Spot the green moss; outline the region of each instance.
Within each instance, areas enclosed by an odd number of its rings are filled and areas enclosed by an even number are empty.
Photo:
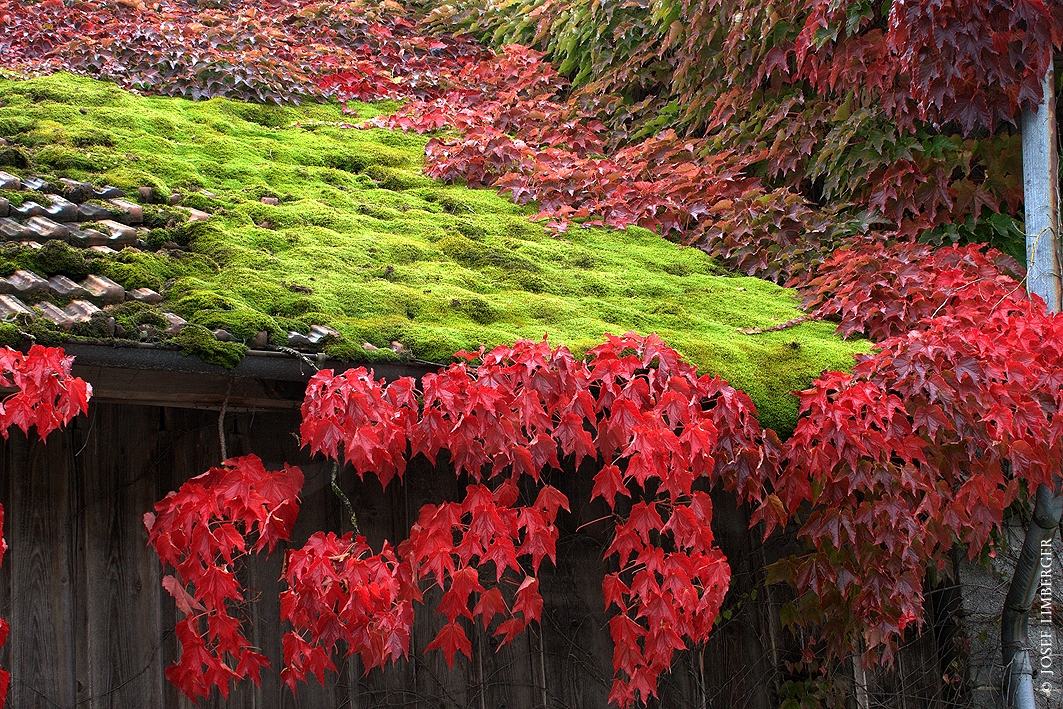
[[[382,165],[371,165],[364,170],[371,177],[378,182],[378,186],[383,189],[395,191],[400,191],[422,187],[435,187],[435,182],[430,179],[419,174]]]
[[[141,288],[149,288],[156,291],[161,290],[165,281],[140,268],[136,264],[113,262],[107,262],[100,267],[100,273],[121,285],[128,290],[135,290]]]
[[[197,356],[207,363],[218,365],[230,370],[236,367],[242,359],[248,348],[240,343],[218,341],[207,328],[200,325],[190,324],[183,328],[170,342],[178,346],[182,354]]]
[[[187,246],[195,242],[199,252],[208,254],[215,251],[224,251],[227,240],[227,234],[218,223],[209,221],[193,221],[180,223],[171,230],[174,241],[182,246]]]
[[[151,325],[157,328],[162,329],[168,326],[168,322],[157,306],[135,301],[127,301],[116,306],[109,308],[106,312],[116,320],[116,325],[124,329],[127,337],[136,337],[140,325]]]
[[[187,319],[193,317],[201,311],[231,310],[236,307],[232,300],[212,291],[206,290],[191,291],[188,295],[173,301],[173,311]],[[170,297],[174,297],[171,292]]]
[[[59,144],[45,146],[35,152],[32,158],[36,164],[44,168],[59,171],[70,171],[97,172],[105,170],[110,166],[110,161],[101,156],[74,148]]]
[[[16,349],[20,348],[26,340],[26,338],[19,326],[12,323],[0,323],[0,346],[4,346]]]
[[[218,272],[218,267],[210,258],[196,254],[185,254],[178,256],[165,256],[160,254],[146,253],[131,249],[125,249],[116,256],[97,258],[93,266],[93,272],[107,276],[129,290],[145,287],[161,292],[166,289],[166,283],[187,276],[182,286],[169,292],[172,299],[186,296],[196,289],[202,290],[211,288],[205,282],[194,277],[187,277],[188,273],[209,277]]]
[[[8,146],[0,146],[0,167],[20,169],[28,168],[30,164],[30,160],[25,151],[21,147],[10,145]]]
[[[75,335],[96,340],[108,339],[114,337],[117,330],[110,322],[110,312],[102,311],[91,314],[89,321],[73,323],[72,331]]]
[[[212,212],[221,209],[225,206],[224,202],[218,199],[209,197],[201,192],[193,192],[184,196],[181,204],[183,206],[205,211]]]
[[[188,217],[187,212],[175,207],[147,204],[149,205],[142,205],[143,215],[143,226],[152,229],[161,228],[172,229],[187,222]]]
[[[63,275],[76,280],[81,279],[94,271],[95,259],[87,256],[85,251],[73,248],[63,242],[52,240],[44,244],[40,249],[18,246],[6,246],[2,253],[18,269],[30,270],[44,277],[50,277],[54,275]]]
[[[272,342],[286,342],[286,331],[279,325],[275,319],[261,312],[249,309],[227,310],[214,310],[200,309],[192,315],[192,322],[211,329],[224,329],[237,338],[245,340],[251,338],[261,331],[268,331]]]
[[[70,137],[70,141],[76,148],[88,148],[94,146],[113,147],[117,144],[114,135],[106,131],[91,129],[85,129],[71,133]]]
[[[32,321],[24,316],[20,316],[16,322],[0,323],[0,346],[7,346],[18,349],[33,343],[48,347],[59,347],[69,338],[69,334],[44,318],[38,318]]]
[[[12,115],[0,118],[0,136],[7,138],[14,138],[22,134],[27,133],[35,129],[37,125],[36,121],[24,116]]]
[[[363,361],[396,360],[389,343],[399,340],[419,359],[448,363],[454,351],[548,337],[580,354],[597,345],[605,332],[656,332],[705,372],[723,377],[752,395],[764,423],[785,432],[796,420],[797,400],[789,392],[806,387],[822,370],[849,367],[852,353],[867,350],[867,343],[839,341],[830,324],[810,323],[763,335],[742,335],[738,329],[770,327],[798,316],[792,293],[767,282],[724,275],[704,252],[674,246],[645,230],[574,229],[561,241],[526,219],[537,207],[515,205],[490,191],[442,185],[420,174],[426,137],[381,130],[348,130],[328,126],[288,127],[297,121],[345,121],[338,106],[263,107],[218,99],[202,102],[135,95],[89,79],[60,74],[23,81],[0,81],[0,130],[11,130],[22,146],[62,146],[65,150],[102,156],[84,178],[134,192],[143,185],[153,189],[151,247],[173,240],[191,252],[121,255],[73,261],[67,249],[54,252],[51,272],[98,272],[128,287],[147,285],[166,295],[169,307],[194,324],[186,337],[206,356],[236,361],[241,346],[220,351],[208,328],[223,328],[243,339],[264,328],[276,337],[317,324],[331,325],[344,337],[325,346],[328,355]],[[174,210],[164,204],[173,190],[185,194],[184,205],[213,212],[210,221],[168,225]],[[2,249],[0,269],[20,267],[36,258],[28,250]],[[389,107],[355,104],[361,116],[370,117]],[[106,136],[113,137],[117,161],[107,152]],[[278,197],[278,206],[259,203],[262,196]],[[366,352],[363,341],[381,349]]]
[[[26,201],[30,201],[35,195],[29,192],[16,190],[0,190],[0,198],[7,199],[11,206],[16,207],[20,206]]]
[[[539,273],[542,269],[530,260],[514,255],[513,250],[502,248],[495,248],[479,243],[460,235],[453,235],[442,239],[437,246],[449,257],[458,263],[471,268],[497,268],[506,271],[522,271],[530,273]]]

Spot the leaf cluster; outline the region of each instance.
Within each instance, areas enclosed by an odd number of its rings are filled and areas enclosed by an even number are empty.
[[[373,472],[383,484],[403,474],[407,460],[420,453],[433,461],[445,449],[457,474],[472,478],[464,500],[426,506],[395,556],[371,557],[362,543],[318,537],[288,563],[314,569],[315,586],[292,586],[285,600],[300,628],[312,628],[323,652],[345,637],[372,667],[408,651],[408,599],[419,598],[409,580],[443,591],[438,609],[448,620],[428,648],[442,650],[449,664],[459,652],[471,657],[471,644],[458,618],[476,619],[506,643],[541,615],[542,603],[536,574],[543,559],[555,560],[558,512],[569,508],[568,498],[542,479],[545,471],[560,468],[562,457],[599,462],[591,498],[604,497],[618,523],[607,556],[617,556],[619,571],[605,578],[605,602],[621,612],[611,623],[617,676],[611,695],[622,707],[656,695],[657,677],[669,668],[674,651],[707,638],[728,587],[730,570],[712,538],[710,497],[693,486],[701,477],[759,501],[764,481],[773,475],[780,445],[772,433],[760,430],[750,399],[717,378],[701,376],[658,338],[627,333],[592,349],[589,361],[577,361],[567,349],[529,341],[476,353],[457,353],[465,361],[423,378],[420,392],[408,378],[385,385],[363,369],[318,373],[312,378],[303,407],[302,440],[312,451],[348,461],[360,475]],[[325,666],[321,654],[295,639],[301,671]],[[520,505],[522,485],[538,490],[533,502]],[[317,550],[331,544],[351,549],[330,554]],[[362,590],[376,574],[384,574],[370,593]],[[616,499],[632,497],[642,501],[619,505]]]
[[[258,684],[261,667],[269,667],[269,661],[241,632],[242,621],[231,613],[244,598],[243,589],[236,576],[236,564],[243,555],[264,550],[272,551],[279,541],[289,539],[299,506],[298,495],[305,479],[298,468],[286,466],[279,472],[266,471],[257,456],[234,457],[190,480],[155,505],[155,512],[144,514],[150,543],[164,565],[174,568],[177,575],[166,575],[161,584],[174,598],[183,616],[175,628],[181,647],[181,658],[166,670],[167,679],[192,700],[208,694],[215,685],[226,698],[233,682],[250,676]]]
[[[1063,316],[1045,313],[1041,302],[1004,300],[999,307],[985,306],[976,294],[945,304],[940,314],[923,320],[920,327],[885,340],[878,351],[857,364],[852,373],[827,373],[801,394],[802,419],[787,443],[780,477],[753,517],[766,522],[766,533],[795,520],[812,552],[776,563],[772,579],[786,581],[803,592],[802,602],[788,612],[791,622],[817,626],[831,653],[841,654],[859,632],[866,649],[865,661],[891,660],[906,627],[922,620],[924,576],[928,569],[946,570],[949,549],[963,544],[972,558],[983,551],[1021,489],[1049,483],[1063,456],[1059,445],[1063,351],[1059,346]]]
[[[497,45],[515,41],[539,49],[573,82],[566,104],[603,121],[607,146],[637,143],[670,127],[686,138],[699,138],[698,156],[738,155],[749,158],[739,166],[744,177],[759,178],[776,208],[747,210],[742,203],[699,238],[679,237],[723,258],[728,266],[778,281],[814,270],[822,251],[872,224],[895,240],[909,241],[967,223],[966,235],[983,242],[993,237],[991,222],[999,213],[1017,215],[1021,204],[1019,150],[1013,131],[1019,110],[1038,102],[1039,80],[1060,42],[1061,10],[1058,3],[886,2],[806,0],[780,4],[755,1],[673,0],[603,3],[578,0],[458,0],[437,5],[428,20],[436,28],[456,23]],[[776,269],[780,258],[801,265]]]
[[[0,432],[6,440],[10,426],[17,425],[26,435],[31,426],[35,426],[42,443],[52,431],[68,423],[79,414],[87,412],[88,401],[92,394],[92,386],[80,378],[72,376],[71,369],[74,358],[66,356],[62,349],[43,347],[35,344],[25,353],[5,346],[0,352],[0,386],[9,393],[0,404]],[[5,706],[10,680],[10,673],[0,668],[0,709]],[[9,630],[7,620],[0,619],[0,647],[5,643]],[[0,563],[8,547],[5,539],[0,535]],[[4,510],[0,505],[0,530],[3,526]]]
[[[203,7],[193,2],[176,2],[158,6],[140,2],[64,3],[60,0],[38,2],[0,1],[0,52],[6,65],[35,73],[62,70],[114,81],[125,87],[150,93],[204,99],[220,96],[257,102],[292,103],[324,97],[315,80],[321,73],[354,72],[372,82],[376,95],[383,95],[397,77],[412,81],[427,58],[463,52],[468,43],[452,38],[445,42],[415,36],[401,6],[393,2],[373,2],[317,0],[226,3],[222,8]]]
[[[1013,312],[1027,308],[1024,286],[1025,270],[1010,257],[994,249],[981,250],[975,245],[945,247],[937,249],[921,244],[886,244],[879,240],[867,240],[836,251],[821,265],[815,277],[799,287],[803,307],[814,317],[839,321],[838,333],[844,337],[861,334],[878,341],[902,335],[941,313],[950,313],[972,324],[998,310]]]
[[[348,655],[359,654],[366,670],[409,655],[410,626],[413,619],[412,601],[421,601],[421,593],[414,582],[411,564],[400,562],[386,542],[380,553],[372,555],[363,537],[319,532],[313,535],[301,549],[286,553],[283,578],[289,587],[281,595],[281,616],[295,628],[283,637],[284,663],[281,678],[292,690],[312,672],[323,685],[325,670],[337,671],[330,658],[339,639],[346,643]]]

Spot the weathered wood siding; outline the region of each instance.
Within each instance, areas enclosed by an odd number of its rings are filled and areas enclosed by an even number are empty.
[[[166,493],[220,460],[217,411],[94,402],[89,413],[50,437],[46,446],[15,431],[0,447],[0,501],[8,513],[4,530],[10,549],[0,569],[0,616],[9,619],[12,634],[0,653],[0,664],[13,675],[9,706],[17,708],[164,709],[192,706],[165,680],[164,670],[177,656],[174,601],[160,588],[161,568],[148,543],[141,517]],[[472,633],[473,660],[458,658],[450,671],[440,652],[423,653],[443,618],[423,611],[414,627],[410,661],[365,675],[356,660],[348,663],[322,687],[312,680],[293,697],[274,672],[264,672],[260,688],[243,682],[225,702],[214,696],[201,707],[315,708],[376,707],[507,709],[606,707],[612,672],[612,648],[601,593],[601,578],[608,565],[600,559],[609,524],[604,503],[588,504],[591,471],[556,471],[551,478],[573,501],[572,515],[563,516],[556,569],[544,562],[540,583],[545,602],[543,627],[529,630],[503,649],[481,628]],[[776,600],[762,589],[762,568],[766,557],[742,512],[724,497],[718,500],[714,527],[734,570],[732,596],[736,611],[705,648],[683,654],[661,684],[661,708],[747,707],[761,709],[776,706],[784,659],[793,659],[794,644],[778,628]],[[346,531],[340,504],[327,488],[328,465],[307,459],[296,441],[296,411],[230,413],[226,419],[228,455],[258,454],[270,469],[287,462],[301,466],[307,478],[303,506],[295,532],[296,545],[321,528]],[[403,486],[344,480],[359,515],[360,528],[373,545],[402,539],[422,504],[459,496],[462,487],[451,474],[414,464]],[[281,652],[278,593],[282,553],[250,562],[243,579],[256,598],[247,611],[254,623],[253,638],[278,668]],[[916,658],[925,665],[935,652],[932,642]]]

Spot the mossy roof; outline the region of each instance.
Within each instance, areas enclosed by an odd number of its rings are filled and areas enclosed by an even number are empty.
[[[645,230],[576,229],[556,239],[527,218],[535,209],[518,206],[490,191],[443,185],[420,174],[427,136],[329,124],[354,121],[335,105],[265,106],[218,99],[201,102],[139,95],[87,78],[61,74],[22,81],[0,80],[0,135],[30,160],[27,169],[1,168],[18,173],[70,178],[117,186],[132,193],[149,185],[160,202],[176,191],[185,194],[184,204],[214,212],[209,222],[177,225],[148,237],[149,245],[172,239],[187,243],[187,253],[128,249],[96,261],[96,269],[130,289],[148,286],[167,295],[162,307],[209,328],[223,327],[243,339],[264,328],[276,336],[320,323],[337,329],[343,338],[327,347],[328,354],[355,362],[396,357],[390,350],[366,351],[363,342],[383,349],[398,340],[420,360],[447,362],[454,351],[544,337],[580,353],[597,344],[604,332],[656,332],[705,372],[720,376],[751,395],[765,424],[786,432],[796,419],[796,399],[789,393],[807,386],[822,370],[850,367],[853,353],[867,350],[867,343],[840,341],[831,323],[807,322],[775,332],[744,334],[739,329],[768,328],[799,316],[792,292],[765,281],[725,274],[700,250],[677,246]],[[395,106],[352,104],[364,120]],[[262,197],[278,197],[277,206],[261,203]]]

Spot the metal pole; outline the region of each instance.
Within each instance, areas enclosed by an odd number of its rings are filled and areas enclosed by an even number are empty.
[[[1042,83],[1043,101],[1036,109],[1023,112],[1021,123],[1023,157],[1022,155],[1025,211],[1028,291],[1044,299],[1050,312],[1060,312],[1063,308],[1063,292],[1060,277],[1059,235],[1058,145],[1057,140],[1053,70],[1051,63]]]
[[[1036,110],[1025,111],[1021,119],[1027,263],[1027,287],[1030,294],[1041,296],[1050,312],[1060,312],[1063,308],[1063,287],[1061,283],[1059,233],[1058,151],[1055,112],[1054,76],[1051,61],[1042,82],[1043,100]],[[1043,483],[1038,487],[1032,522],[1028,528],[1004,606],[1001,631],[1004,700],[1007,709],[1035,709],[1033,666],[1030,658],[1028,632],[1029,615],[1040,576],[1040,560],[1045,544],[1050,548],[1063,511],[1063,497]],[[1054,477],[1056,490],[1060,489],[1058,473]]]

